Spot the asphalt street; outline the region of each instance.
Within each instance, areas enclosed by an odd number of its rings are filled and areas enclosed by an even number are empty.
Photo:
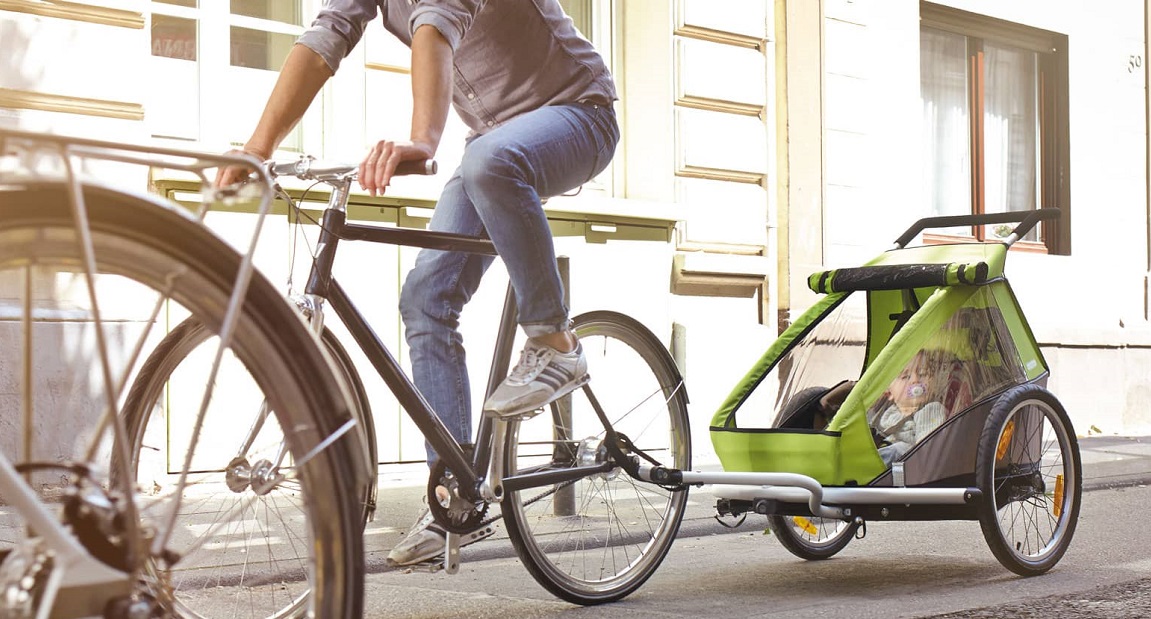
[[[786,616],[758,606],[773,596],[741,596],[747,587],[763,586],[758,578],[749,577],[747,548],[762,548],[776,564],[792,560],[777,544],[749,545],[746,536],[763,536],[763,527],[751,524],[733,530],[723,526],[714,518],[714,499],[708,486],[692,490],[690,505],[674,548],[651,582],[674,590],[690,592],[705,608],[660,603],[656,594],[644,595],[646,585],[633,595],[638,600],[582,609],[554,598],[535,583],[517,559],[502,527],[493,538],[463,549],[463,563],[457,575],[388,568],[384,561],[388,551],[401,537],[420,508],[422,485],[415,483],[419,474],[381,480],[380,511],[366,532],[367,581],[365,609],[366,617],[501,617],[609,616],[628,617],[697,617],[709,604],[722,614],[734,616]],[[1042,596],[1015,603],[982,605],[978,600],[942,599],[937,608],[963,608],[942,614],[890,612],[884,615],[938,619],[1060,617],[1104,619],[1151,616],[1151,576],[1107,583],[1086,592]],[[1016,579],[991,558],[976,522],[960,522],[949,526],[960,527],[959,545],[979,545],[979,561],[941,566],[929,548],[904,550],[860,560],[820,562],[806,577],[839,580],[838,586],[866,594],[891,579],[912,578],[919,570],[930,570],[945,582],[985,578],[1005,586],[1043,579]],[[1140,488],[1151,483],[1151,437],[1091,437],[1080,438],[1086,505],[1093,492]],[[898,527],[907,527],[915,538],[931,538],[933,523],[881,523],[871,537],[896,536]],[[777,593],[786,596],[819,595],[810,582],[788,581],[793,575],[781,574],[776,577]],[[1048,577],[1074,579],[1073,572],[1056,568]],[[687,564],[698,566],[681,577],[678,570]],[[1071,544],[1090,543],[1082,532]],[[898,559],[900,551],[915,559]],[[825,616],[819,613],[805,612],[803,616]]]

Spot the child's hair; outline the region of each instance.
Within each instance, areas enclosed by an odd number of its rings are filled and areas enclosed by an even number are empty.
[[[909,363],[905,366],[904,371],[912,369],[920,370],[921,374],[924,369],[930,370],[931,375],[936,376],[947,369],[951,362],[955,359],[954,355],[946,351],[937,349],[922,349],[915,354]]]

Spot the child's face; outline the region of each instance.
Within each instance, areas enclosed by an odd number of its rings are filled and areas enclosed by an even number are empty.
[[[889,394],[894,404],[902,411],[908,413],[918,410],[931,401],[938,399],[936,379],[940,372],[940,365],[938,361],[923,353],[919,353],[901,372],[893,381],[889,388]]]

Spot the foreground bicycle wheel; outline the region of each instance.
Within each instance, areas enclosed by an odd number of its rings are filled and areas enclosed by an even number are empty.
[[[123,468],[128,445],[114,440],[115,410],[141,354],[161,338],[166,318],[190,315],[214,333],[221,327],[241,257],[199,224],[165,204],[100,188],[84,188],[88,226],[76,225],[68,195],[59,184],[47,183],[0,189],[0,371],[0,388],[3,419],[0,446],[51,507],[55,506],[93,556],[133,575],[138,599],[150,601],[165,616],[273,617],[305,612],[324,617],[359,617],[362,612],[362,541],[352,484],[365,476],[353,456],[348,398],[311,336],[276,289],[259,276],[253,277],[226,357],[238,360],[272,403],[274,424],[285,429],[280,480],[264,480],[268,487],[292,486],[299,510],[280,514],[276,532],[251,526],[249,503],[229,510],[204,510],[197,521],[181,518],[191,507],[213,505],[215,493],[200,483],[205,477],[221,478],[215,453],[228,436],[210,435],[213,420],[163,428],[146,447],[158,449],[158,483],[141,488]],[[0,551],[36,549],[18,513],[0,508]],[[166,393],[187,408],[244,395],[223,388],[208,394],[202,382],[194,392]],[[93,261],[89,270],[78,230],[90,231]],[[247,540],[241,550],[220,540]],[[301,604],[297,590],[314,592]],[[234,436],[248,429],[229,427]]]
[[[213,446],[199,449],[193,468],[199,471],[191,485],[195,500],[184,499],[176,524],[183,530],[201,532],[174,540],[169,546],[184,557],[168,576],[180,608],[198,615],[196,599],[210,597],[221,576],[233,572],[236,579],[248,579],[233,562],[236,555],[248,558],[242,570],[252,570],[258,556],[270,570],[276,565],[297,565],[307,554],[305,495],[296,480],[275,481],[283,469],[284,433],[262,390],[240,360],[228,354],[212,388],[218,393],[207,409],[201,435],[213,438]],[[131,452],[130,476],[140,488],[151,488],[161,498],[176,480],[170,468],[173,455],[187,450],[184,431],[197,416],[200,402],[196,396],[203,387],[220,340],[197,320],[190,317],[175,327],[150,354],[133,383],[122,410]],[[363,444],[364,466],[370,473],[354,496],[360,497],[360,532],[375,509],[376,477],[374,432],[367,397],[346,353],[330,331],[324,330],[321,341],[352,391],[358,441]],[[309,580],[298,577],[268,581],[264,592],[251,585],[244,592],[266,597],[270,617],[303,617],[308,611]],[[203,522],[220,520],[221,526],[204,529]],[[153,497],[145,497],[143,510],[150,510]],[[281,539],[287,543],[268,544],[267,539]]]
[[[1061,558],[1069,546],[1077,524],[1081,498],[1082,476],[1077,440],[1066,412],[1052,393],[1037,385],[1022,385],[1007,391],[996,402],[986,422],[977,450],[976,476],[983,498],[980,514],[980,525],[990,549],[1003,566],[1019,575],[1028,576],[1041,574],[1051,569]]]
[[[526,568],[541,585],[559,597],[575,604],[591,605],[619,600],[638,588],[653,574],[671,547],[684,514],[688,489],[669,489],[635,480],[617,466],[574,482],[507,493],[501,504],[509,536]],[[610,312],[594,312],[576,317],[574,327],[587,357],[591,388],[615,430],[629,439],[635,448],[665,466],[689,470],[691,450],[686,395],[680,375],[666,349],[642,325],[623,315]],[[607,463],[611,457],[604,445],[605,431],[584,390],[580,390],[552,405],[550,410],[531,419],[509,422],[505,470],[522,472]]]

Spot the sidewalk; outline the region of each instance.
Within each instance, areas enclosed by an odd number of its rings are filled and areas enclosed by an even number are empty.
[[[424,467],[409,467],[399,472],[381,472],[377,514],[374,521],[369,523],[365,532],[365,563],[369,574],[393,570],[385,562],[388,551],[397,543],[419,514],[426,483]],[[1085,492],[1102,489],[1151,483],[1151,436],[1135,437],[1093,436],[1079,439],[1079,443]],[[727,529],[715,520],[715,500],[709,485],[691,489],[689,505],[680,529],[679,538],[729,533],[739,531]],[[497,523],[497,532],[491,539],[465,548],[463,559],[465,564],[479,560],[513,557],[514,553],[503,526]],[[498,514],[498,505],[491,508]]]
[[[1082,465],[1085,491],[1114,487],[1137,485],[1151,482],[1151,436],[1127,437],[1105,436],[1094,436],[1079,439],[1080,452]]]

